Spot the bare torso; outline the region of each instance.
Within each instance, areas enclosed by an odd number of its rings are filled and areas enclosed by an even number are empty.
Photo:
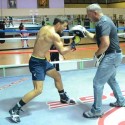
[[[37,36],[35,43],[33,52],[33,56],[41,58],[44,58],[46,54],[50,48],[53,44],[55,33],[57,35],[53,26],[45,26],[41,28]]]

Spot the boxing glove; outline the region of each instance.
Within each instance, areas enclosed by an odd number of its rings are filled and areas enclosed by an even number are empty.
[[[100,64],[105,55],[105,53],[102,54],[98,56],[95,55],[94,57],[95,67],[98,67]]]
[[[86,37],[85,36],[86,28],[80,25],[77,25],[75,26],[70,29],[70,33],[76,34],[78,36],[82,38]]]

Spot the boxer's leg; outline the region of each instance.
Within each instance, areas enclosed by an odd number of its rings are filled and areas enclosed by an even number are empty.
[[[52,78],[53,78],[55,82],[55,86],[57,89],[59,93],[60,97],[61,104],[62,103],[75,104],[75,101],[74,100],[69,98],[64,90],[62,81],[61,76],[59,72],[56,72],[58,71],[54,68],[55,69],[49,70],[45,73]]]

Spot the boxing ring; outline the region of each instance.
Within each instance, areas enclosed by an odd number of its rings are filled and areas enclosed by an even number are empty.
[[[82,56],[79,60],[76,55],[76,58],[72,60],[64,60],[60,62],[56,61],[58,62],[50,62],[53,63],[60,63],[60,67],[61,71],[69,70],[71,69],[76,70],[89,68],[93,68],[94,66],[93,60],[93,56],[92,56],[88,58],[82,58]],[[2,76],[4,77],[9,76],[9,74],[13,75],[9,72],[14,69],[15,70],[24,68],[25,69],[26,67],[28,71],[28,61],[26,63],[20,64],[21,63],[15,64],[3,64],[5,63],[0,64],[0,72],[1,70],[0,74],[2,78]],[[23,55],[29,54],[29,55],[28,59],[31,56],[32,50],[32,46],[31,49],[29,48],[23,48],[26,49],[30,49],[31,51],[20,51],[16,52],[18,51],[13,52],[9,51],[11,52],[5,51],[8,49],[1,49],[0,52],[1,55],[8,55],[6,54],[12,55],[10,54],[14,55],[19,54],[17,55],[21,55],[25,54]],[[14,37],[6,38],[0,38],[0,40],[4,40],[9,42],[13,41],[20,42],[20,40],[26,39],[31,40],[35,40],[36,38],[36,36],[31,36],[27,38]],[[88,49],[91,50],[93,50],[93,54],[96,51],[97,47],[93,46],[87,49],[84,47],[80,48],[79,46],[76,51],[78,52],[82,51],[83,51],[85,54]],[[15,33],[15,32],[20,33],[20,30],[3,30],[5,31],[0,31],[1,32],[6,32],[4,33],[8,32]],[[36,33],[39,31],[37,30],[27,30],[29,31],[23,31],[25,32],[32,33]],[[61,40],[66,39],[71,39],[74,37],[72,36],[65,36],[61,37],[63,39]],[[119,36],[121,36],[125,34],[125,33],[118,33]],[[125,63],[125,56],[123,56],[123,60],[122,63]],[[71,65],[65,66],[65,62]],[[123,30],[124,28],[122,27],[117,30]],[[94,32],[94,29],[90,29],[88,30]],[[55,52],[54,50],[50,50],[49,53],[51,52]],[[64,32],[69,32],[69,30],[64,30]],[[123,43],[122,47],[123,49],[125,45]],[[17,60],[18,60],[18,58],[14,58]],[[24,74],[25,72],[21,72],[22,73]],[[28,73],[30,72],[27,72],[27,74]],[[76,53],[78,54],[80,53]],[[20,69],[19,71],[20,72]]]
[[[96,71],[96,68],[88,68],[83,70],[79,69],[80,70],[74,70],[60,71],[65,90],[67,91],[68,95],[76,100],[77,104],[75,105],[60,104],[59,101],[59,96],[57,91],[55,88],[53,79],[47,76],[45,80],[44,85],[43,93],[23,107],[24,112],[20,113],[21,118],[21,122],[17,124],[22,125],[35,125],[33,124],[42,125],[50,124],[53,125],[86,125],[86,124],[91,125],[124,125],[125,123],[124,119],[125,113],[125,108],[111,108],[108,103],[115,101],[113,97],[112,91],[110,90],[108,85],[106,85],[104,90],[103,97],[103,111],[106,111],[106,113],[102,118],[88,119],[87,119],[82,116],[83,112],[90,109],[93,102],[93,87],[92,83],[94,75]],[[1,111],[0,120],[0,125],[9,125],[13,124],[8,120],[9,115],[8,110],[18,101],[19,101],[22,96],[30,90],[31,90],[33,86],[32,85],[31,74],[27,75],[23,74],[19,76],[7,77],[0,78],[0,113]],[[118,69],[118,73],[117,78],[120,84],[120,86],[125,97],[125,92],[124,85],[125,81],[124,77],[125,71],[125,65],[121,64]]]
[[[43,93],[23,107],[24,112],[20,112],[21,119],[20,125],[47,125],[51,123],[51,125],[87,125],[125,125],[125,118],[124,120],[125,112],[125,108],[111,108],[109,105],[110,102],[114,102],[115,100],[111,91],[108,85],[106,85],[104,90],[103,97],[103,110],[107,113],[101,118],[87,119],[82,116],[83,112],[90,109],[93,102],[93,80],[95,73],[97,69],[94,66],[94,62],[92,57],[90,58],[83,58],[79,59],[56,61],[50,63],[54,64],[59,63],[60,67],[60,72],[62,79],[65,91],[67,92],[69,96],[75,99],[77,103],[74,105],[60,104],[59,100],[59,96],[57,91],[54,85],[54,81],[50,77],[46,76],[46,80],[45,78]],[[32,83],[31,75],[28,68],[28,63],[23,63],[19,64],[12,64],[0,65],[0,121],[0,125],[9,125],[13,124],[8,120],[9,115],[8,110],[26,93],[33,88]],[[125,71],[125,55],[123,55],[123,59],[121,64],[118,69],[117,79],[122,89],[123,94],[125,97],[125,89],[124,85],[125,81],[124,77]],[[12,52],[6,51],[0,51],[1,56],[11,55],[13,59],[14,55],[20,56],[29,54],[29,58],[33,50],[17,51]],[[87,51],[86,47],[80,47],[78,46],[75,52],[84,53]],[[96,47],[92,45],[88,50],[92,51],[96,51]],[[19,38],[5,38],[7,40],[21,39]],[[53,52],[58,52],[51,49],[48,53]],[[27,39],[34,39],[37,37],[31,37]],[[124,48],[125,44],[123,42],[122,47]],[[70,55],[71,57],[71,52]]]

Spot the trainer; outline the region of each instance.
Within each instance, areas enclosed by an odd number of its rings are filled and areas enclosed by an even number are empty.
[[[98,64],[98,68],[94,78],[93,80],[94,98],[94,102],[92,106],[91,110],[87,111],[83,113],[83,116],[87,118],[92,118],[99,117],[103,115],[102,108],[102,98],[104,86],[107,82],[111,88],[114,94],[115,99],[116,97],[116,102],[112,103],[110,103],[110,106],[115,107],[121,107],[125,106],[125,100],[122,94],[121,90],[117,81],[116,80],[116,71],[118,67],[122,60],[122,55],[121,50],[119,45],[119,41],[117,33],[117,29],[113,22],[110,18],[103,14],[101,7],[97,4],[91,4],[86,8],[87,10],[87,15],[88,17],[91,21],[96,23],[95,30],[96,33],[94,34],[87,31],[85,33],[87,37],[91,38],[97,42],[98,48],[98,49],[95,54],[96,60],[101,62],[99,63],[95,63]]]

